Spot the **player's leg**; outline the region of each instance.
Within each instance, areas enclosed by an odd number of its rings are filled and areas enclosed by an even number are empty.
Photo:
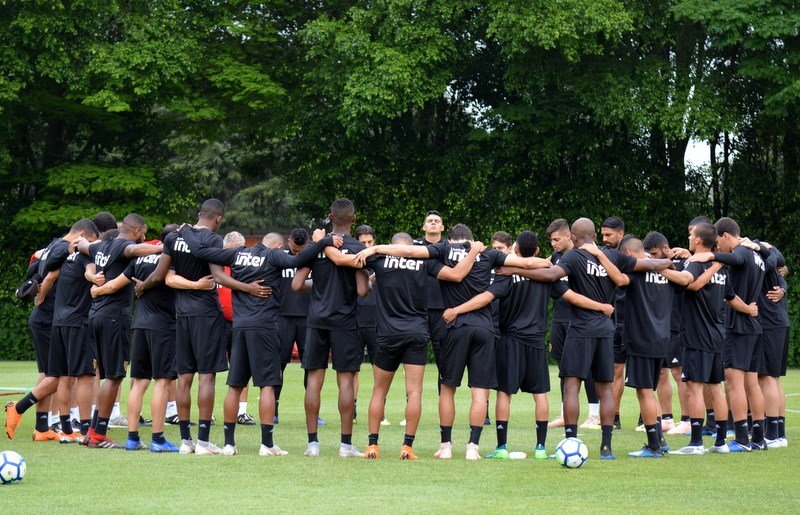
[[[588,405],[588,414],[587,418],[579,427],[583,429],[600,429],[599,405],[599,401],[593,377],[590,376],[585,379],[583,383]]]
[[[338,406],[341,422],[341,442],[339,452],[340,457],[364,457],[362,453],[352,444],[352,432],[355,410],[355,380],[363,359],[363,349],[359,336],[358,329],[346,331],[330,331],[331,337],[331,348],[332,366],[337,373],[338,399]]]
[[[317,432],[320,408],[320,399],[322,387],[324,383],[331,348],[330,331],[308,327],[306,335],[306,346],[302,363],[305,374],[306,387],[305,391],[304,404],[308,437],[308,447],[304,455],[311,457],[319,456],[320,450]]]
[[[228,383],[229,387],[223,403],[223,423],[224,439],[223,454],[227,456],[232,456],[238,453],[235,440],[236,420],[238,412],[238,405],[241,393],[244,387],[240,385],[235,386],[231,385],[232,382],[238,383],[238,378],[233,381],[229,375]],[[232,364],[231,371],[236,366]]]
[[[479,451],[480,439],[487,415],[487,408],[490,390],[498,387],[496,362],[497,358],[496,344],[497,340],[494,331],[481,327],[469,327],[464,342],[468,348],[467,368],[469,372],[468,377],[468,384],[471,390],[470,421],[470,435],[466,451],[466,459],[471,460],[477,460],[481,458]]]
[[[196,454],[218,454],[223,451],[211,441],[210,436],[215,398],[216,373],[228,370],[228,363],[226,357],[226,325],[222,314],[218,313],[215,317],[196,317],[191,326],[192,351],[197,358],[198,384],[197,396],[198,414],[198,433]],[[238,409],[238,397],[236,400]]]
[[[260,389],[259,406],[259,415],[261,430],[261,445],[259,449],[259,455],[264,457],[285,455],[289,454],[274,443],[274,421],[276,405],[275,388],[282,385],[281,354],[281,342],[278,332],[278,326],[274,325],[266,330],[248,330],[248,337],[249,341],[248,350],[253,373],[253,384]]]
[[[425,366],[424,364],[417,364],[405,363],[404,368],[405,383],[407,400],[405,411],[406,426],[403,447],[401,448],[400,459],[416,460],[417,458],[413,451],[413,445],[420,421],[422,408],[422,395]],[[418,342],[419,351],[418,356],[421,359],[414,360],[415,363],[427,359],[427,341],[423,339]]]
[[[562,358],[567,331],[569,323],[554,322],[551,324],[550,341],[550,352],[553,359],[560,370],[560,362]],[[560,380],[559,389],[561,404],[560,414],[547,425],[551,428],[564,427],[563,412],[563,395],[564,387],[563,380]],[[596,390],[592,385],[592,390],[596,400]],[[587,387],[587,397],[589,392]]]
[[[501,336],[497,341],[495,348],[496,356],[496,368],[497,382],[495,412],[495,422],[497,441],[497,447],[484,457],[494,459],[508,459],[507,440],[510,410],[511,395],[519,390],[524,370],[523,356],[520,352],[520,346],[510,336]]]
[[[132,384],[128,397],[127,405],[128,413],[128,440],[126,444],[126,450],[138,450],[147,448],[141,442],[139,435],[139,425],[143,402],[144,395],[150,384],[150,379],[138,378]]]
[[[149,386],[153,373],[151,351],[154,347],[151,341],[155,337],[155,332],[144,329],[134,329],[132,338],[131,359],[131,387],[127,401],[128,438],[125,446],[126,450],[139,450],[147,448],[141,442],[139,435],[139,424],[145,392]]]
[[[673,411],[672,407],[673,393],[672,386],[670,380],[670,373],[668,368],[662,367],[659,373],[657,392],[659,407],[662,414],[662,431],[668,431],[674,428],[675,424],[673,420]]]
[[[757,372],[747,372],[745,375],[744,383],[747,400],[752,416],[752,448],[755,450],[762,450],[767,446],[764,440],[765,414],[765,401],[763,392],[759,383]]]
[[[615,410],[614,425],[617,429],[621,429],[620,411],[621,405],[621,401],[625,388],[625,365],[627,358],[627,349],[622,338],[622,327],[618,325],[613,336],[614,356],[613,391],[613,395],[615,406]]]
[[[440,448],[433,456],[438,459],[450,459],[452,455],[452,428],[455,417],[455,390],[460,386],[469,356],[469,340],[465,335],[466,327],[451,327],[446,330],[440,343],[440,353],[442,367],[440,371],[440,391],[438,408],[440,427]]]
[[[369,405],[368,418],[368,448],[365,453],[365,457],[369,459],[375,459],[379,458],[379,448],[378,443],[381,421],[383,417],[384,403],[392,382],[395,372],[381,369],[378,365],[373,364],[373,377],[374,385]]]

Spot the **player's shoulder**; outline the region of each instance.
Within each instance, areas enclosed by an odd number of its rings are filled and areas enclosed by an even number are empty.
[[[171,232],[164,238],[163,243],[164,246],[171,246],[177,238],[181,237],[177,231],[172,231],[174,232]]]
[[[348,234],[343,236],[343,243],[342,248],[346,249],[350,252],[359,252],[367,247],[355,238]]]

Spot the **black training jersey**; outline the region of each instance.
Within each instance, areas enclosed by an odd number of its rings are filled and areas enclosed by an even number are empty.
[[[472,268],[467,276],[459,283],[440,281],[441,289],[446,308],[454,307],[470,300],[477,295],[485,291],[490,285],[493,269],[502,266],[505,262],[507,254],[493,249],[486,249],[483,253],[478,255]],[[468,255],[469,245],[457,243],[442,243],[428,246],[431,258],[440,261],[434,271],[437,275],[443,266],[455,267],[463,259]],[[458,327],[466,325],[483,327],[490,330],[494,330],[491,309],[488,305],[478,310],[471,311],[457,317],[451,326]]]
[[[551,289],[551,284],[536,282],[517,275],[510,276],[496,276],[495,280],[487,291],[493,294],[500,301],[500,334],[510,336],[527,345],[544,348],[544,340],[543,336],[546,331],[547,311],[547,304]]]
[[[571,307],[569,303],[561,297],[569,287],[568,277],[566,276],[551,285],[551,297],[553,300],[553,310],[552,321],[560,323],[569,323],[571,318]],[[557,265],[563,254],[555,251],[551,257],[551,264]]]
[[[787,286],[785,280],[779,273],[776,268],[766,270],[764,277],[762,288],[758,298],[758,317],[760,320],[763,328],[771,328],[790,327],[787,300],[786,296],[777,303],[769,299],[766,295],[767,292],[772,291],[775,285],[786,290]],[[781,252],[775,246],[769,249],[771,255],[775,256],[776,267],[781,267],[785,266],[785,260]]]
[[[731,253],[715,253],[716,260],[729,266],[730,272],[730,278],[734,292],[747,304],[757,301],[762,289],[766,266],[760,254],[739,244]],[[726,311],[726,327],[733,332],[741,334],[761,334],[762,330],[761,322],[758,317],[752,317],[728,307]]]
[[[123,273],[132,259],[125,257],[125,249],[135,242],[122,238],[116,238],[90,247],[96,271],[104,273],[105,282],[109,282]],[[89,314],[90,318],[101,317],[115,318],[122,316],[129,317],[134,293],[134,284],[129,284],[112,294],[100,296],[92,300]]]
[[[734,295],[727,269],[720,269],[703,288],[697,291],[693,291],[686,289],[682,306],[681,319],[681,331],[684,344],[688,348],[710,352],[720,353],[724,351],[724,326],[722,317],[725,299],[733,299]],[[713,265],[709,263],[690,263],[685,266],[686,271],[690,272],[695,280],[707,269]]]
[[[625,288],[626,292],[625,311],[625,323],[623,329],[623,342],[627,345],[629,355],[652,358],[665,358],[670,340],[670,317],[675,289],[665,276],[657,272],[635,272],[628,274],[630,281]]]
[[[680,333],[681,327],[681,314],[683,301],[684,297],[683,292],[684,288],[673,284],[673,287],[676,288],[676,295],[673,296],[671,313],[670,316],[670,332],[675,334]],[[679,259],[672,259],[676,271],[683,271],[685,266],[685,260]]]
[[[332,330],[350,330],[357,329],[356,311],[357,307],[356,269],[344,266],[340,268],[326,257],[324,252],[320,252],[310,266],[313,276],[307,325],[312,328]],[[365,249],[364,245],[350,235],[343,235],[344,242],[339,251],[348,254],[355,254]]]
[[[136,309],[132,325],[132,329],[146,329],[160,331],[170,330],[174,327],[176,319],[175,306],[175,290],[162,283],[147,290],[137,301]],[[161,258],[161,253],[147,256],[139,257],[130,262],[124,273],[127,278],[133,280],[134,278],[143,281],[155,270]]]
[[[357,297],[357,324],[359,328],[375,328],[377,325],[377,296],[374,291],[365,297]],[[377,283],[374,288],[375,289],[379,288],[378,287]],[[372,273],[371,269],[366,272]]]
[[[42,281],[47,274],[60,268],[67,257],[69,253],[69,242],[61,238],[57,238],[52,240],[45,249],[36,264],[36,272],[40,277]],[[52,325],[54,316],[55,299],[60,281],[59,277],[49,290],[44,300],[40,306],[34,308],[30,315],[29,322],[44,325]]]
[[[401,257],[374,255],[368,259],[367,264],[375,273],[377,289],[369,296],[377,298],[377,335],[384,336],[417,334],[428,335],[427,316],[427,306],[428,296],[426,290],[429,277],[434,277],[440,267],[439,263],[429,260],[409,259]]]
[[[612,304],[615,298],[617,287],[609,277],[604,267],[590,254],[584,250],[572,249],[564,254],[557,265],[565,271],[569,280],[569,288],[577,293],[597,302]],[[614,324],[611,318],[601,312],[583,309],[575,306],[571,306],[572,317],[570,324],[570,334],[579,337],[612,338],[614,333]],[[612,249],[600,249],[623,274],[632,271],[636,264],[636,260]]]
[[[59,327],[79,327],[87,323],[89,310],[92,302],[91,291],[92,283],[88,282],[85,277],[86,267],[94,261],[88,256],[76,251],[69,254],[61,266],[58,282],[60,286],[56,293],[53,325]]]
[[[279,292],[280,307],[279,312],[279,316],[303,317],[307,317],[310,298],[309,292],[296,292],[292,290],[292,282],[297,272],[297,268],[288,268],[281,271],[281,278]],[[283,252],[292,255],[288,249]]]
[[[445,306],[441,291],[440,282],[434,276],[428,278],[426,286],[427,296],[427,305],[429,310],[444,310]],[[417,245],[422,245],[426,246],[434,244],[427,241],[424,236],[412,241]]]
[[[172,232],[166,237],[163,243],[163,253],[171,257],[170,268],[177,274],[191,281],[196,281],[211,274],[208,262],[197,257],[192,254],[183,236],[176,232]],[[175,304],[176,312],[179,317],[206,316],[217,316],[221,311],[217,292],[213,290],[194,290],[176,289],[175,296]],[[223,245],[223,238],[206,228],[196,228],[184,227],[180,233],[191,231],[201,244],[208,247],[222,249]]]

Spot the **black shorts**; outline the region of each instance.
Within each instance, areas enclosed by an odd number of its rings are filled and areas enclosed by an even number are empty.
[[[277,324],[273,327],[254,329],[234,329],[230,365],[227,381],[227,385],[235,387],[246,387],[252,377],[254,386],[261,388],[268,386],[282,386],[281,345]]]
[[[166,330],[140,329],[134,329],[132,341],[131,360],[131,378],[142,379],[175,379],[177,375],[175,368],[175,332],[174,327]]]
[[[577,377],[584,380],[590,377],[597,382],[612,382],[614,375],[614,343],[613,338],[598,338],[573,336],[568,333],[565,340],[563,357],[559,363],[559,377]]]
[[[29,323],[29,328],[34,347],[38,372],[44,374],[48,373],[49,356],[52,330],[51,326],[34,323]]]
[[[441,342],[446,331],[446,325],[442,317],[444,310],[440,309],[429,309],[427,312],[429,333],[432,348],[437,368],[440,372],[440,380],[441,378],[441,371],[444,367],[441,346]]]
[[[49,369],[47,375],[51,377],[76,377],[95,374],[93,363],[95,359],[95,349],[90,338],[87,324],[76,327],[53,327],[49,358]]]
[[[625,385],[629,387],[640,389],[647,388],[655,391],[657,388],[664,359],[628,355],[626,363],[625,376]]]
[[[764,328],[761,337],[762,356],[760,367],[758,373],[763,376],[778,377],[785,375],[784,360],[784,351],[786,346],[788,327],[782,327],[780,328]]]
[[[89,328],[95,344],[96,363],[100,379],[117,379],[125,377],[130,359],[130,320],[125,314],[116,318],[104,317],[89,318]]]
[[[376,327],[360,327],[358,330],[362,356],[365,350],[371,362],[375,361],[374,360],[377,336]]]
[[[226,349],[225,321],[221,313],[215,316],[203,317],[177,317],[175,339],[176,344],[175,353],[175,366],[177,374],[214,374],[228,369],[225,353]]]
[[[724,375],[723,358],[722,353],[717,353],[684,347],[682,359],[682,380],[685,382],[689,381],[694,382],[712,384],[719,384],[725,379]]]
[[[628,350],[623,338],[623,324],[617,324],[613,339],[614,361],[615,364],[625,364],[627,361]]]
[[[473,388],[497,388],[495,345],[496,336],[493,329],[475,326],[448,327],[441,344],[443,360],[443,368],[440,372],[442,384],[454,387],[460,387],[465,369],[468,369],[468,387]]]
[[[306,346],[301,368],[308,370],[327,369],[329,355],[332,355],[332,367],[338,372],[356,372],[360,370],[360,366],[363,359],[363,349],[359,342],[359,334],[358,329],[346,330],[333,330],[307,327]]]
[[[671,332],[669,346],[667,350],[667,356],[663,361],[663,367],[666,368],[680,367],[683,351],[683,338],[681,334],[677,332]]]
[[[551,356],[557,363],[562,359],[565,339],[569,326],[569,322],[552,322],[551,325],[550,337],[551,351]]]
[[[510,336],[501,336],[496,345],[497,390],[509,394],[515,394],[519,391],[534,394],[543,394],[550,391],[550,385],[547,353],[543,345],[543,336],[539,345],[528,345]]]
[[[382,370],[394,372],[399,368],[400,364],[413,365],[420,365],[424,366],[427,362],[427,349],[428,335],[422,334],[408,334],[405,335],[378,336],[376,339],[376,345],[372,359],[372,364]]]
[[[783,353],[781,364],[781,377],[786,376],[788,367],[788,358],[790,343],[790,328],[786,327],[786,332]]]
[[[762,355],[762,346],[761,335],[755,334],[741,334],[728,331],[725,336],[724,368],[730,368],[742,370],[746,372],[757,372],[761,369]]]
[[[306,317],[296,316],[279,316],[278,323],[282,348],[281,352],[282,366],[285,366],[291,362],[293,348],[296,343],[298,352],[300,360],[302,361],[304,354],[307,331],[306,322]]]

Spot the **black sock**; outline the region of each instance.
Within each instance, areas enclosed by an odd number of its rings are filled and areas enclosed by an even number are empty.
[[[209,442],[211,425],[211,419],[207,420],[198,420],[198,441]]]
[[[734,427],[734,423],[733,416],[731,411],[728,411],[727,428],[732,430],[736,429]]]
[[[369,433],[368,438],[368,445],[378,445],[379,434],[377,433]]]
[[[89,430],[91,426],[91,419],[81,419],[80,422],[80,432],[83,436],[87,435]]]
[[[747,416],[748,430],[751,434],[752,433],[753,427],[753,422],[752,413],[748,411]]]
[[[94,430],[97,426],[97,424],[99,413],[96,408],[93,413],[91,422],[90,427]]]
[[[749,445],[748,423],[746,419],[734,422],[735,440],[739,443],[746,446]]]
[[[641,414],[640,414],[638,419],[637,426],[642,425],[643,425],[644,422],[643,421]],[[618,420],[615,416],[615,423]]]
[[[139,440],[140,440],[139,432],[137,431],[129,431],[128,434],[128,439]]]
[[[49,430],[49,425],[48,423],[49,419],[49,415],[47,411],[36,411],[35,430],[41,432],[45,432]]]
[[[662,421],[663,420],[672,420],[673,418],[673,414],[671,413],[666,413],[661,416]]]
[[[544,446],[547,438],[548,422],[547,420],[541,421],[536,420],[536,428],[537,446],[541,445]]]
[[[657,432],[657,436],[659,440],[659,442],[664,441],[664,439],[662,427],[662,419],[661,417],[657,417],[657,422],[656,426]]]
[[[621,426],[621,421],[619,412],[615,413],[614,421],[614,425],[618,425]]]
[[[308,443],[317,442],[319,442],[318,437],[318,433],[316,432],[312,432],[314,433],[308,433]]]
[[[507,445],[507,439],[508,421],[504,421],[496,420],[497,445],[499,447]]]
[[[725,445],[726,441],[727,431],[727,421],[716,421],[715,424],[716,435],[715,446],[719,447]]]
[[[31,407],[38,402],[38,400],[32,392],[27,394],[19,401],[14,405],[15,409],[18,414],[23,414]]]
[[[702,446],[703,442],[702,436],[703,422],[703,418],[692,418],[690,421],[691,429],[691,433],[690,446]]]
[[[714,411],[713,409],[706,409],[706,427],[710,429],[712,429],[716,428],[715,418]]]
[[[599,403],[599,400],[594,381],[593,377],[589,377],[584,380],[584,386],[586,394],[587,402],[590,404],[595,404]]]
[[[770,440],[776,440],[778,437],[778,433],[779,417],[771,417],[767,416],[766,419],[766,426],[765,437]]]
[[[342,433],[341,436],[341,444],[344,445],[352,445],[352,434],[346,434]]]
[[[263,445],[271,449],[274,445],[273,436],[273,424],[261,424],[262,444]]]
[[[191,432],[190,427],[190,421],[186,420],[186,421],[179,419],[179,426],[181,438],[183,440],[192,440]]]
[[[445,443],[453,441],[452,440],[452,426],[440,426],[440,429],[441,443]]]
[[[474,445],[479,445],[481,435],[483,427],[482,425],[478,426],[470,425],[470,432],[469,443],[476,444]]]
[[[778,418],[778,437],[781,438],[786,438],[785,427],[785,416],[781,416],[779,417]]]
[[[681,417],[680,421],[683,422],[689,422],[691,419],[691,417],[687,415],[681,415]]]
[[[565,424],[564,428],[565,434],[565,438],[573,438],[577,437],[578,434],[577,429],[577,424]]]
[[[412,447],[415,439],[415,435],[410,435],[406,433],[405,435],[404,433],[404,444],[405,446]]]
[[[657,428],[658,422],[657,424],[645,425],[645,430],[647,437],[647,446],[653,451],[659,451],[661,447]]]
[[[752,441],[758,443],[762,443],[764,439],[764,427],[765,423],[764,419],[758,419],[753,421],[752,428]]]
[[[232,422],[223,422],[224,440],[224,445],[228,445],[235,446],[235,437],[236,421]]]
[[[602,435],[601,445],[601,449],[606,447],[610,449],[611,445],[612,437],[614,426],[612,425],[601,425]]]
[[[72,425],[70,421],[70,415],[62,415],[58,418],[60,418],[62,430],[63,434],[71,435],[73,432]]]
[[[356,419],[357,419],[357,399],[354,399],[354,413],[353,418]]]
[[[166,439],[164,435],[163,431],[161,432],[154,432],[152,435],[152,441],[159,444],[163,444],[166,443]]]
[[[95,433],[102,435],[106,435],[108,430],[109,418],[107,417],[98,417],[97,422],[95,429]]]

